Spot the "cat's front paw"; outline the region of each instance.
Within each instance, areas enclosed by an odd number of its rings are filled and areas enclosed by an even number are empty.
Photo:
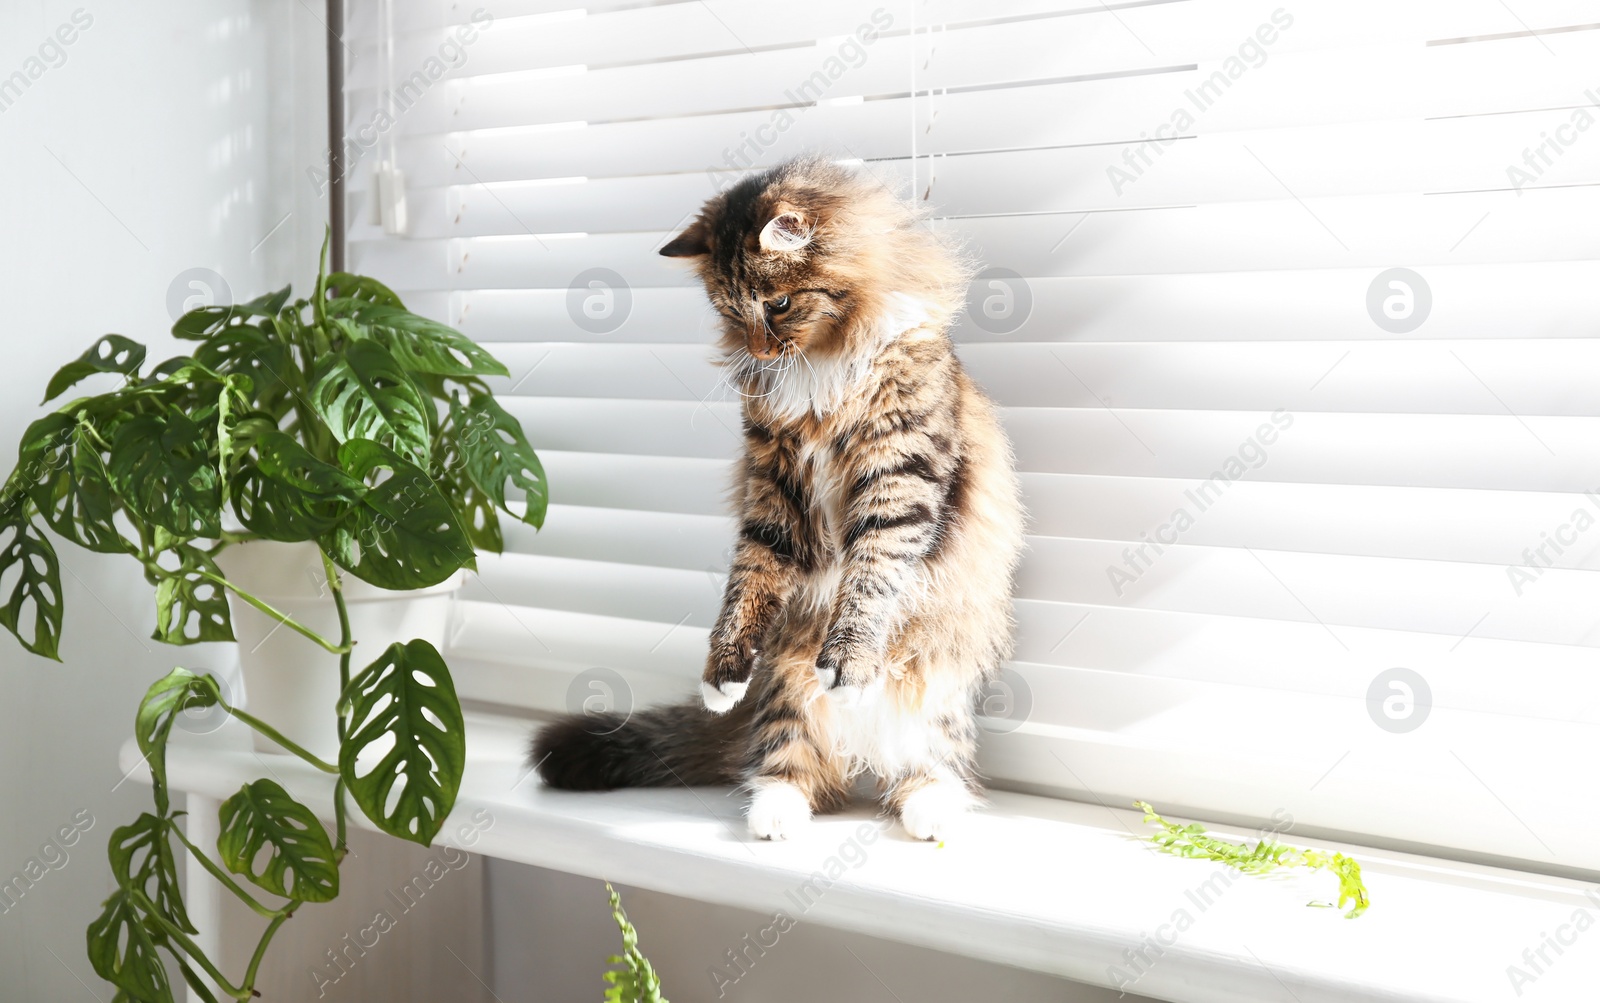
[[[917,840],[944,841],[959,828],[972,808],[976,806],[977,800],[963,784],[950,780],[937,780],[910,793],[899,808],[901,821],[908,835]]]
[[[842,705],[853,706],[861,702],[864,693],[881,677],[879,660],[846,653],[837,648],[825,646],[819,654],[815,669],[817,679],[820,689],[832,700]]]
[[[778,781],[768,783],[758,788],[750,802],[747,820],[749,831],[758,838],[770,840],[782,840],[794,835],[809,822],[811,815],[810,803],[804,793],[793,783]]]
[[[725,713],[740,701],[747,693],[753,669],[755,653],[751,647],[729,643],[714,643],[705,668],[701,690],[705,707],[717,714]]]

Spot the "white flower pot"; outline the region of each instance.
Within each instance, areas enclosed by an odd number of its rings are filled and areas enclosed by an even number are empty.
[[[340,690],[338,657],[229,592],[228,597],[245,691],[243,708],[326,761],[336,762],[338,749],[335,707]],[[313,544],[252,541],[227,547],[217,555],[220,570],[231,582],[336,644],[340,636],[337,613],[318,548]],[[466,577],[459,571],[444,583],[416,591],[392,591],[378,588],[347,574],[341,576],[355,646],[351,658],[351,676],[378,658],[392,642],[422,638],[442,650],[447,637],[453,596]],[[276,744],[257,733],[253,736],[258,751],[282,751]]]

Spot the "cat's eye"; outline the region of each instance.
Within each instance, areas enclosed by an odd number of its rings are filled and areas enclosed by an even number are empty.
[[[767,303],[767,308],[770,314],[780,314],[788,310],[791,304],[790,298],[786,293]]]

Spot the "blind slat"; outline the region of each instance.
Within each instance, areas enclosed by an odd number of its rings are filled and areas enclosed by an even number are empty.
[[[1591,374],[1600,371],[1600,339],[1478,341],[1086,344],[969,343],[958,352],[967,368],[995,401],[1004,406],[1093,408],[1353,412],[1439,414],[1600,416],[1600,391]],[[738,392],[729,387],[709,345],[532,344],[499,351],[512,376],[490,381],[495,392],[510,395],[738,402]]]
[[[1212,548],[1250,548],[1269,554],[1275,550],[1524,568],[1532,560],[1537,566],[1600,572],[1600,535],[1578,529],[1600,515],[1600,483],[1595,495],[1253,481],[1254,470],[1225,487],[1206,489],[1199,482],[1152,477],[1026,474],[1021,479],[1034,537],[1117,542],[1120,545],[1165,541]],[[584,457],[592,461],[588,484],[571,476],[560,480],[569,489],[562,494],[573,501],[552,506],[545,528],[537,532],[519,522],[502,522],[508,552],[649,564],[697,571],[712,567],[721,572],[735,536],[736,520],[725,512],[724,488],[732,471],[722,464],[705,469],[707,461],[657,461],[657,470],[642,473],[641,457]],[[638,509],[637,483],[643,477],[653,485],[679,480],[697,482],[699,511],[656,507]],[[1505,573],[1506,586],[1514,591],[1539,592],[1531,581],[1519,589]],[[683,463],[686,467],[668,474],[659,469],[660,462]],[[1546,545],[1557,531],[1571,542]],[[631,503],[634,507],[610,507],[605,502]],[[566,456],[557,465],[564,474],[568,468]]]
[[[1191,107],[1197,117],[1250,100],[1256,108],[1278,107],[1285,111],[1304,98],[1312,121],[1324,119],[1329,108],[1366,108],[1365,118],[1426,117],[1583,105],[1593,83],[1587,71],[1600,47],[1600,31],[1584,31],[1442,46],[1392,42],[1297,53],[1296,30],[1287,31],[1256,70],[1225,62],[1262,22],[1260,15],[1223,26],[1217,21],[1198,36],[1196,46],[1155,55],[1107,14],[1092,44],[1084,46],[1026,23],[941,32],[939,58],[927,61],[916,79],[918,89],[991,88],[1066,78],[1089,81],[1110,74],[1156,74],[1168,78],[1163,99],[1129,115],[1149,130],[1169,121],[1173,109]],[[439,81],[405,107],[396,127],[405,135],[572,122],[602,122],[809,105],[819,99],[895,96],[910,91],[911,38],[880,38],[857,63],[840,63],[837,73],[820,72],[835,49],[810,48],[728,54],[706,59],[673,61],[540,77],[538,71]],[[351,94],[350,125],[369,123],[379,105],[375,90]],[[1330,71],[1336,69],[1341,88],[1327,88]]]
[[[1379,328],[1368,312],[1367,293],[1382,268],[1258,271],[1227,273],[1028,277],[1031,310],[1018,328],[1003,339],[1038,342],[1166,342],[1379,341],[1457,339],[1592,338],[1596,323],[1589,289],[1600,284],[1600,262],[1589,260],[1530,264],[1436,265],[1420,270],[1434,300],[1427,320],[1413,331],[1397,334]],[[628,314],[614,330],[588,331],[576,324],[567,289],[469,289],[456,292],[401,291],[412,308],[449,321],[480,341],[499,343],[493,349],[542,351],[544,342],[631,343],[649,342],[710,344],[716,336],[715,316],[695,287],[632,287]],[[959,342],[994,343],[998,336],[978,328],[963,313],[952,332]]]
[[[1572,226],[1570,221],[1600,213],[1600,186],[1528,192],[1368,196],[1292,199],[1111,212],[1065,213],[942,221],[968,239],[968,251],[989,263],[1029,276],[1110,275],[1220,271],[1263,271],[1293,261],[1305,268],[1387,267],[1400,260],[1415,268],[1442,264],[1590,259],[1600,254],[1600,231]],[[564,239],[527,234],[396,243],[369,239],[353,243],[351,254],[360,267],[387,275],[403,288],[480,288],[539,284],[562,289],[599,258],[633,286],[688,285],[688,272],[656,252],[671,234],[651,231]]]

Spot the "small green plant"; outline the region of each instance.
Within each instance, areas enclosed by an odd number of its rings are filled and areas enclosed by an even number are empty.
[[[607,887],[612,914],[621,931],[623,940],[623,954],[610,956],[607,960],[609,965],[622,967],[608,969],[602,977],[611,986],[605,991],[604,998],[608,1003],[669,1003],[661,993],[660,982],[650,962],[637,948],[638,935],[622,908],[618,894],[608,882]]]
[[[200,1000],[239,999],[255,997],[258,968],[274,935],[301,905],[337,897],[351,801],[382,832],[429,846],[455,803],[465,760],[464,721],[447,665],[426,640],[394,643],[358,672],[340,572],[393,591],[426,588],[472,566],[476,549],[501,550],[498,510],[538,527],[547,509],[544,474],[518,423],[495,402],[483,378],[507,373],[497,360],[457,331],[406,310],[397,294],[368,277],[322,271],[312,298],[291,302],[288,288],[241,305],[203,307],[181,316],[172,332],[195,349],[144,371],[146,347],[121,335],[107,335],[49,380],[46,402],[95,374],[115,374],[122,383],[111,391],[73,399],[27,428],[16,467],[0,489],[0,575],[12,582],[0,620],[32,652],[58,660],[63,611],[59,562],[46,528],[78,546],[137,560],[155,591],[156,639],[174,645],[234,640],[227,591],[339,658],[341,695],[333,708],[340,747],[336,764],[315,756],[260,719],[228,705],[216,678],[179,667],[150,687],[136,714],[135,736],[152,775],[154,810],[113,832],[108,852],[116,888],[86,933],[94,971],[117,987],[117,1003],[173,1003],[168,958]],[[167,741],[182,710],[219,707],[331,778],[334,832],[272,779],[249,782],[221,805],[216,852],[190,842],[172,805],[167,772]],[[252,539],[317,544],[341,636],[325,638],[225,578],[215,559],[223,548]],[[177,855],[185,850],[266,923],[242,981],[231,982],[197,945],[178,881]],[[522,512],[507,504],[508,487],[526,494]],[[281,901],[263,902],[236,878]]]
[[[1291,868],[1327,869],[1338,878],[1340,890],[1337,908],[1352,904],[1345,918],[1356,918],[1368,909],[1369,901],[1358,861],[1342,854],[1295,848],[1264,837],[1252,847],[1246,843],[1237,843],[1208,835],[1204,827],[1196,823],[1180,826],[1161,817],[1148,803],[1140,801],[1133,804],[1144,812],[1144,821],[1159,826],[1150,839],[1164,851],[1183,857],[1206,859],[1222,863],[1247,874],[1260,875]],[[1326,907],[1326,903],[1314,903],[1309,905]]]

